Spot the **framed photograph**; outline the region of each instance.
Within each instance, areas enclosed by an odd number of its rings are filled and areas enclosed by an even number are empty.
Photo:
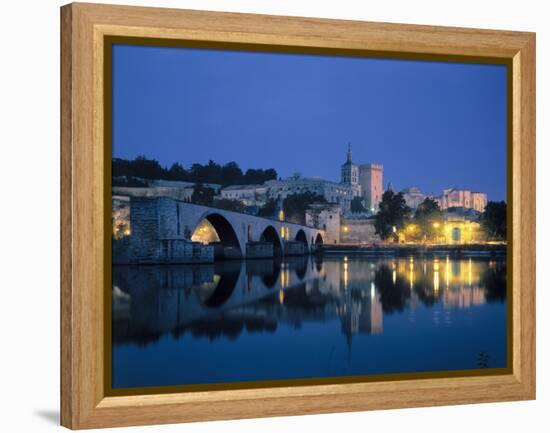
[[[531,399],[535,399],[535,35],[531,33],[71,3],[61,8],[61,246],[61,424],[72,429]]]

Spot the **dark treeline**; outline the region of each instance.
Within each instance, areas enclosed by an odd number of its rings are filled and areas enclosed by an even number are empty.
[[[256,184],[260,184],[269,180],[277,179],[277,173],[275,169],[249,169],[243,172],[236,162],[230,162],[224,165],[218,164],[211,160],[205,165],[196,163],[191,165],[189,169],[185,169],[181,164],[175,163],[169,168],[164,167],[156,160],[147,158],[143,156],[139,156],[132,160],[127,160],[119,158],[113,158],[112,163],[112,173],[113,177],[119,177],[172,180],[202,183],[213,183],[223,185]]]

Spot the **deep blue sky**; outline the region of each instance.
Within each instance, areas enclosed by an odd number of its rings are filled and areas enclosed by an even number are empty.
[[[205,163],[210,159],[220,163],[235,161],[243,168],[275,168],[283,178],[298,172],[306,176],[318,176],[332,180],[340,180],[340,165],[344,162],[348,141],[352,144],[355,163],[376,162],[384,165],[384,187],[390,180],[396,190],[415,185],[426,193],[440,193],[443,188],[456,187],[487,192],[490,200],[506,200],[506,69],[504,65],[491,65],[281,54],[116,45],[113,49],[113,153],[114,157],[133,158],[141,153],[168,166],[177,161],[186,167],[196,162]]]

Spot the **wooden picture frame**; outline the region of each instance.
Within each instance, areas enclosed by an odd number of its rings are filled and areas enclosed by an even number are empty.
[[[303,414],[534,399],[535,395],[535,37],[533,33],[270,16],[76,3],[61,7],[61,391],[61,424],[73,429]],[[194,392],[106,396],[105,361],[106,315],[110,312],[104,289],[110,282],[110,264],[105,252],[110,246],[110,203],[105,201],[111,155],[105,151],[104,119],[110,115],[110,108],[104,106],[105,94],[104,69],[106,40],[113,37],[132,37],[156,40],[184,40],[191,43],[239,44],[243,47],[266,46],[283,51],[324,52],[332,50],[350,54],[422,59],[463,58],[489,61],[495,58],[510,65],[511,70],[509,98],[512,122],[509,126],[509,191],[513,198],[509,211],[511,280],[509,310],[512,314],[510,333],[511,367],[507,374],[446,377],[417,376],[394,380],[382,379],[364,382],[304,384],[300,386],[259,387],[246,389],[203,390]]]

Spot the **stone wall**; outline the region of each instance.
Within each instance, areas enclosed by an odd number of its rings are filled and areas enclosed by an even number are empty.
[[[341,223],[340,243],[345,244],[354,244],[361,245],[381,242],[380,237],[375,232],[374,219],[350,219],[342,218]]]

